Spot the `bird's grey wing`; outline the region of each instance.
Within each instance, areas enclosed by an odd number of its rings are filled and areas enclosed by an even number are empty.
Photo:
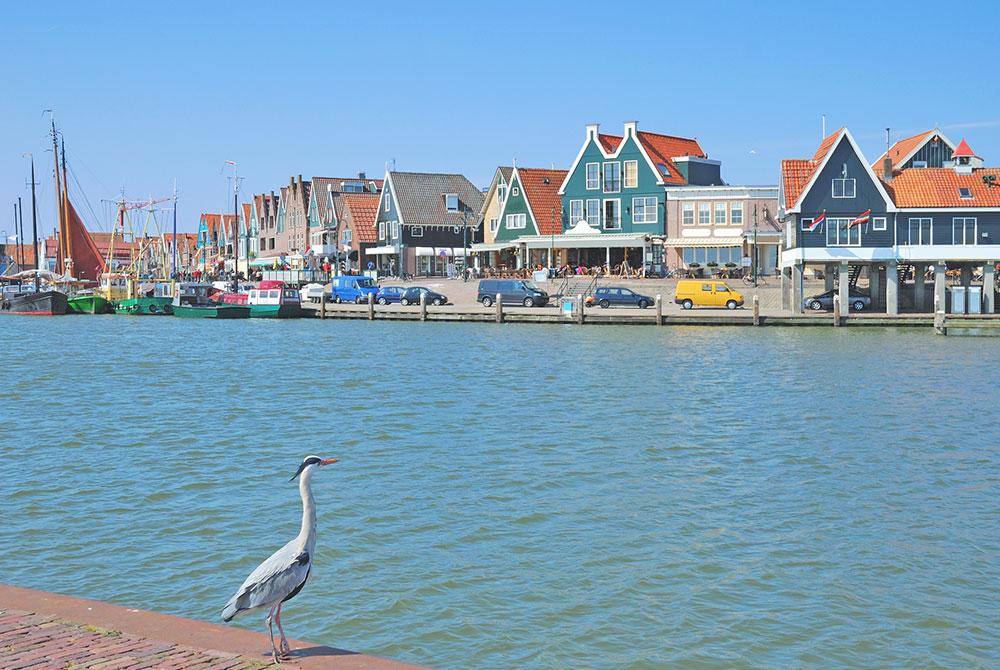
[[[239,612],[279,602],[303,583],[308,575],[311,562],[311,558],[307,551],[299,550],[293,542],[284,546],[258,566],[244,582],[227,604],[223,612],[223,619],[228,621]]]

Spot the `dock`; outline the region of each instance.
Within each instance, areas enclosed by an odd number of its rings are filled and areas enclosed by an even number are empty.
[[[272,666],[269,637],[262,633],[35,590],[0,584],[0,666],[5,670],[136,670],[166,668],[175,670],[261,670]],[[422,670],[418,666],[298,640],[291,640],[292,658],[282,661],[280,667],[309,670]]]

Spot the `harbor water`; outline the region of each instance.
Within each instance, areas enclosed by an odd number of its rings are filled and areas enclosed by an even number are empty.
[[[384,322],[223,321],[105,316],[47,318],[1,317],[0,581],[212,621],[251,569],[299,531],[300,503],[292,476],[307,453],[342,459],[313,477],[320,526],[310,582],[282,613],[289,636],[447,669],[559,668],[998,667],[1000,631],[1000,409],[1000,339],[933,336],[931,329],[598,327]],[[264,613],[253,613],[234,624],[264,632]]]

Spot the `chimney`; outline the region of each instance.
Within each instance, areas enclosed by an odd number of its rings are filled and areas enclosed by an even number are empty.
[[[596,141],[599,132],[600,124],[598,123],[586,124],[586,133],[587,139],[593,139]]]
[[[630,132],[634,137],[637,131],[637,121],[626,121],[624,124],[624,128],[625,136],[628,136]]]
[[[290,176],[289,189],[290,191],[294,190],[295,186],[295,182],[294,175]]]
[[[890,140],[890,128],[885,128],[886,146],[886,151],[884,159],[883,158],[882,175],[883,180],[887,183],[892,181],[893,177],[893,166],[890,154],[891,147]]]

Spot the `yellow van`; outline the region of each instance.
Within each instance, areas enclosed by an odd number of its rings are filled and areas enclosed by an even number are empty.
[[[676,287],[674,302],[680,305],[685,309],[690,309],[695,306],[718,307],[726,307],[731,310],[744,305],[743,295],[730,287],[724,282],[711,279],[679,280]]]

